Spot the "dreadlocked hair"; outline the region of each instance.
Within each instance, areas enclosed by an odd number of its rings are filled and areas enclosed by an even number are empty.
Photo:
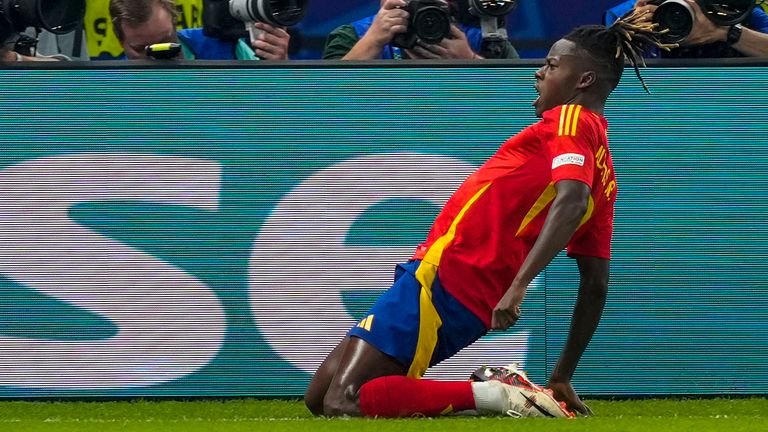
[[[563,38],[575,43],[588,54],[597,64],[605,69],[606,77],[611,86],[610,91],[617,86],[625,66],[625,59],[629,61],[646,92],[651,93],[640,73],[639,66],[645,66],[644,56],[653,46],[668,51],[673,48],[677,48],[677,44],[667,44],[661,41],[659,37],[669,30],[657,31],[658,25],[649,21],[647,14],[652,12],[633,9],[607,27],[600,25],[586,25],[577,28]]]

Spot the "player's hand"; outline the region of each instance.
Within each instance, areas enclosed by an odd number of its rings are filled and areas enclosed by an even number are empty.
[[[451,25],[449,36],[443,39],[437,44],[428,44],[421,41],[418,41],[416,46],[412,49],[407,51],[410,58],[417,59],[473,59],[477,57],[475,53],[472,49],[464,32],[455,25]]]
[[[405,0],[385,0],[364,37],[372,41],[377,45],[382,47],[390,42],[396,35],[407,31],[409,14],[404,8],[407,4]]]
[[[521,313],[520,305],[525,296],[527,288],[527,284],[524,285],[513,282],[512,286],[510,287],[498,303],[492,313],[491,328],[495,330],[505,330],[516,324],[520,317]]]
[[[565,402],[568,409],[579,413],[585,416],[588,416],[593,414],[592,410],[587,405],[582,402],[569,381],[568,382],[550,381],[548,388],[553,391],[553,395],[557,401]]]
[[[252,40],[251,44],[254,49],[256,55],[265,60],[288,60],[288,48],[290,40],[290,36],[286,29],[258,22],[253,25],[260,31],[256,40]]]

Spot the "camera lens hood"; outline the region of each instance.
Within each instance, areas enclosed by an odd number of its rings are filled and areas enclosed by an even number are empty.
[[[709,19],[716,24],[720,26],[729,26],[741,23],[748,19],[755,5],[755,0],[696,0]]]
[[[517,5],[517,0],[469,0],[469,9],[470,13],[481,18],[484,17],[501,17],[510,13]]]
[[[231,15],[240,20],[246,22],[261,22],[276,26],[289,27],[298,24],[303,18],[307,11],[308,0],[231,0],[229,6]]]
[[[659,29],[666,32],[661,36],[661,40],[666,43],[678,43],[685,39],[692,30],[694,21],[694,12],[685,0],[667,0],[655,3],[659,5],[654,13],[653,22],[659,24]],[[754,0],[696,0],[701,9],[712,22],[719,26],[729,26],[743,22],[749,18],[755,5]]]
[[[694,11],[685,0],[666,0],[658,6],[652,18],[653,22],[657,24],[660,30],[664,32],[659,38],[666,43],[678,43],[685,39],[690,33],[693,27],[694,19]]]

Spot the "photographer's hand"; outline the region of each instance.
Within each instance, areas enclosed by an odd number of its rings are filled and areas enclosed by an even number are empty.
[[[16,53],[8,49],[4,48],[3,48],[1,49],[0,50],[0,62],[13,62],[17,61],[17,57]]]
[[[52,56],[40,56],[38,57],[21,55],[14,51],[8,49],[0,50],[0,62],[17,62],[21,61],[28,62],[26,61],[43,62],[60,61],[60,59]]]
[[[451,25],[450,33],[449,37],[445,38],[440,42],[436,44],[427,44],[419,41],[415,47],[407,52],[411,58],[418,59],[474,59],[479,57],[471,48],[464,32],[455,25]]]
[[[260,31],[256,40],[252,40],[251,43],[256,55],[265,60],[288,60],[288,48],[290,40],[290,35],[284,28],[276,27],[263,23],[258,22],[253,25]]]
[[[639,12],[644,14],[642,22],[650,23],[656,10],[658,6],[654,4],[651,4],[652,0],[637,0],[634,6],[634,9]]]
[[[708,18],[706,16],[701,8],[695,0],[685,0],[694,12],[694,18],[693,27],[690,34],[682,43],[682,45],[690,46],[711,43],[719,41],[725,41],[727,38],[728,27],[724,26],[718,26]]]
[[[363,36],[343,58],[345,60],[365,60],[378,58],[384,46],[392,41],[396,34],[407,32],[409,13],[403,8],[407,5],[405,0],[386,0],[377,14],[367,32]]]

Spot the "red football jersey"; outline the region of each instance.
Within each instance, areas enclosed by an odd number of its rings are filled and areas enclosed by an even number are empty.
[[[563,105],[545,112],[542,119],[506,141],[495,154],[463,183],[447,202],[431,228],[426,241],[419,246],[413,257],[437,265],[440,281],[447,290],[490,327],[492,311],[507,289],[539,236],[550,207],[556,195],[554,184],[561,180],[576,180],[586,183],[591,189],[588,210],[578,229],[568,244],[568,254],[591,256],[609,259],[617,185],[607,141],[607,122],[604,117],[579,105]]]

